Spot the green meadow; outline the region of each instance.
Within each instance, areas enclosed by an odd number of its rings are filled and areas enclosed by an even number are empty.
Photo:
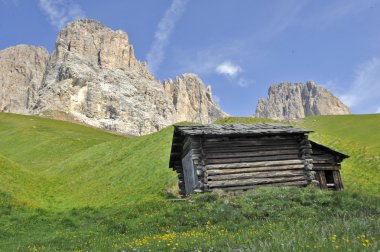
[[[380,115],[317,116],[308,118],[294,124],[313,130],[310,138],[351,156],[343,162],[342,176],[345,192],[322,191],[312,185],[304,188],[290,187],[263,187],[236,194],[218,192],[195,195],[182,199],[178,196],[176,175],[168,166],[173,126],[143,137],[130,137],[117,135],[96,129],[66,122],[37,117],[0,113],[0,251],[376,251],[380,249],[380,189]],[[252,123],[266,121],[252,118],[224,118],[215,123]]]

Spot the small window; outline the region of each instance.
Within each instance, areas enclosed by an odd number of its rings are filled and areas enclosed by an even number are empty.
[[[326,182],[329,183],[334,183],[333,171],[327,170],[325,172]]]
[[[334,172],[330,170],[326,170],[325,173],[327,187],[330,189],[331,188],[335,188],[335,183],[333,173]]]

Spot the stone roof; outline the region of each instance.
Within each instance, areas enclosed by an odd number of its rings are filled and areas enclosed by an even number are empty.
[[[308,133],[312,131],[306,129],[295,127],[289,125],[276,123],[258,123],[256,124],[233,124],[213,125],[191,126],[175,126],[175,131],[181,135],[188,135],[192,136],[197,135],[256,135],[275,134],[290,133],[288,134],[297,133]]]
[[[326,151],[327,152],[332,153],[332,154],[340,156],[341,160],[351,157],[345,154],[335,150],[326,146],[310,140],[310,142],[313,148],[316,147],[320,148]]]

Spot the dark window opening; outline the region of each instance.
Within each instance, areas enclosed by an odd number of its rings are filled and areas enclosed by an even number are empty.
[[[329,170],[326,170],[325,173],[326,183],[328,188],[335,188],[335,182],[334,180],[333,171]]]

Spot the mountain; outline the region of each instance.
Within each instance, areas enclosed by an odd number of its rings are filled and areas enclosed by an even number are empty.
[[[182,78],[176,77],[174,81],[170,80],[164,82],[164,87],[166,96],[175,107],[175,117],[174,121],[180,122],[181,121],[202,122],[206,123],[213,121],[225,115],[224,112],[221,116],[221,112],[218,106],[215,105],[212,97],[211,86],[204,88],[205,86],[201,79],[195,74],[184,74]]]
[[[255,116],[262,118],[270,118],[278,120],[293,120],[298,118],[302,118],[313,115],[334,115],[351,114],[351,110],[329,91],[326,89],[316,84],[312,81],[307,81],[306,84],[300,83],[281,83],[276,85],[272,85],[269,89],[267,99],[260,98],[257,104]]]
[[[0,53],[7,55],[17,55],[17,57],[11,58],[13,63],[8,66],[9,57],[1,56],[0,61],[9,71],[0,74],[1,85],[7,88],[1,88],[1,111],[28,114],[41,114],[56,118],[76,121],[96,127],[132,135],[142,135],[157,131],[171,124],[181,121],[190,121],[202,123],[209,123],[225,115],[213,100],[210,88],[205,86],[200,78],[194,74],[185,74],[181,77],[176,77],[174,82],[169,81],[162,83],[154,78],[144,63],[139,61],[135,58],[133,46],[129,44],[128,35],[124,32],[119,30],[115,31],[94,20],[83,19],[72,22],[60,31],[55,45],[55,49],[49,58],[45,49],[30,47],[25,48],[19,55],[13,53],[18,47],[8,48]],[[14,66],[22,65],[27,74],[21,74]],[[33,64],[32,59],[40,63]]]
[[[29,106],[35,99],[42,82],[49,56],[48,51],[42,47],[38,47],[25,45],[20,45],[0,51],[0,111],[22,114],[29,114]]]

